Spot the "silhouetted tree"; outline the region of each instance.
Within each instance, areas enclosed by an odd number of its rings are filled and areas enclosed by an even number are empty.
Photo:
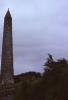
[[[64,58],[56,61],[53,59],[52,55],[49,54],[48,56],[49,56],[45,64],[44,65],[45,67],[46,65],[48,69],[45,68],[45,71],[43,75],[43,83],[42,83],[44,86],[46,90],[45,91],[45,96],[46,100],[56,100],[54,99],[59,100],[68,100],[68,94],[67,96],[68,87],[67,89],[68,85],[67,86],[68,82],[68,61],[65,59]]]

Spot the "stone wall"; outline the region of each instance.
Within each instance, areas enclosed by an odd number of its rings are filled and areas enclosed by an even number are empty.
[[[14,93],[15,91],[14,92],[15,88],[14,84],[9,84],[7,85],[0,85],[0,100],[13,100]]]

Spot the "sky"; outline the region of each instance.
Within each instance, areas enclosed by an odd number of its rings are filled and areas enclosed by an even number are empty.
[[[47,56],[48,58],[48,53],[52,54],[55,59],[59,59],[64,58],[68,59],[68,0],[0,0],[0,62],[1,60],[2,45],[3,29],[3,25],[4,17],[9,7],[10,12],[12,16],[13,28],[13,42],[14,60],[14,73],[17,74],[18,74],[30,71],[43,72],[43,64],[45,63]]]

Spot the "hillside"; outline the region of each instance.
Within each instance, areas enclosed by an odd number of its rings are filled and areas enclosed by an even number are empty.
[[[27,81],[26,78],[23,82],[22,80],[20,85],[19,83],[18,89],[17,87],[16,90],[14,100],[68,100],[68,93],[67,95],[68,91],[68,64],[67,60],[64,59],[55,61],[54,60],[49,58],[48,61],[43,65],[45,66],[46,64],[49,68],[45,71],[47,72],[44,72],[42,77],[38,79],[33,81],[32,83],[30,79],[30,81]]]

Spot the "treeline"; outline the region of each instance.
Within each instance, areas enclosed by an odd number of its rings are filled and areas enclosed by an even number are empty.
[[[15,91],[15,93],[14,100],[68,100],[68,61],[65,59],[64,58],[56,61],[53,59],[52,55],[49,54],[47,60],[44,65],[44,72],[42,76],[41,73],[39,78],[38,76],[35,80],[35,77],[31,82],[31,80],[30,78],[28,82],[27,80],[29,79],[27,78],[26,77],[23,81],[23,77],[22,80],[17,83],[16,82],[17,87]],[[33,73],[36,74],[38,73]]]

